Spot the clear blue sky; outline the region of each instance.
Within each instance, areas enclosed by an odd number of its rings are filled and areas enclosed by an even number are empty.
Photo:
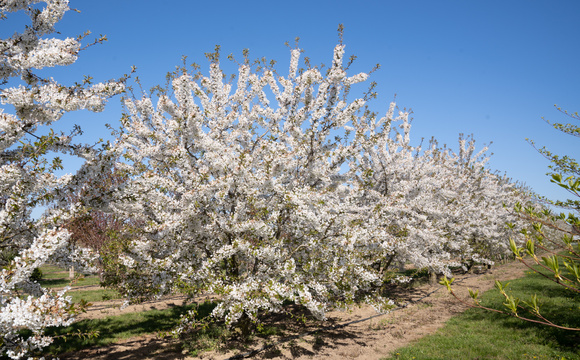
[[[85,50],[75,65],[49,73],[63,83],[82,80],[82,75],[89,74],[99,81],[120,76],[129,71],[131,65],[137,66],[139,76],[147,87],[164,83],[166,73],[181,63],[182,54],[208,69],[204,54],[220,44],[224,55],[232,53],[241,59],[242,49],[249,48],[251,56],[275,59],[283,71],[288,68],[289,50],[283,43],[300,36],[299,45],[315,63],[331,63],[339,23],[344,23],[346,52],[359,56],[353,72],[366,71],[379,62],[382,68],[371,78],[378,83],[379,98],[371,106],[383,114],[395,93],[400,107],[412,108],[414,115],[412,134],[416,140],[433,136],[456,149],[457,133],[473,134],[480,145],[493,141],[491,167],[525,183],[541,194],[561,198],[567,194],[557,189],[545,175],[548,163],[523,140],[530,138],[558,153],[578,156],[580,141],[551,128],[541,118],[563,121],[568,119],[554,110],[554,104],[573,111],[580,111],[580,20],[580,1],[489,1],[314,1],[205,1],[175,0],[167,1],[107,0],[91,1],[71,0],[71,7],[79,9],[82,13],[69,12],[57,28],[64,36],[73,36],[87,30],[108,36],[108,43]],[[114,99],[107,110],[100,114],[77,113],[65,118],[70,123],[79,123],[90,137],[107,136],[104,123],[116,123],[121,114],[118,100]],[[13,21],[4,21],[1,31],[2,37],[17,30]]]

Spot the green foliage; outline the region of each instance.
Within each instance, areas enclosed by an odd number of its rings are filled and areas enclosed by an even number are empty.
[[[122,229],[108,231],[107,235],[108,239],[99,250],[100,258],[100,272],[101,286],[114,289],[124,296],[132,290],[124,288],[119,285],[124,283],[129,279],[135,279],[142,288],[151,288],[151,294],[154,295],[157,293],[156,289],[152,289],[151,281],[138,269],[131,269],[123,263],[122,259],[128,250],[133,237],[138,229],[138,225],[129,223],[124,225]],[[147,300],[144,298],[135,298],[132,300],[140,301]]]
[[[39,268],[35,268],[30,276],[30,280],[33,281],[39,281],[43,278],[43,274],[41,270]]]
[[[551,161],[550,169],[551,181],[565,189],[571,194],[573,198],[563,201],[552,201],[555,205],[570,209],[578,213],[580,210],[580,200],[576,198],[580,197],[580,166],[576,158],[569,155],[558,155],[553,153],[544,147],[540,148],[536,148],[534,141],[528,140],[542,155]],[[555,123],[545,120],[556,129],[562,132],[576,137],[580,137],[580,126],[575,122],[580,122],[580,117],[578,113],[570,113],[558,107],[556,109],[571,119],[572,123]]]
[[[550,170],[551,182],[568,191],[572,198],[565,201],[554,201],[550,203],[572,210],[567,214],[563,213],[556,215],[546,208],[538,210],[532,207],[522,207],[519,203],[513,208],[520,217],[530,222],[532,228],[521,233],[527,238],[525,248],[519,248],[513,239],[510,239],[510,247],[515,257],[534,271],[551,281],[576,294],[580,294],[580,246],[578,236],[580,232],[580,222],[578,216],[580,208],[580,167],[575,159],[569,156],[559,156],[552,153],[544,147],[537,150],[551,161]],[[529,301],[522,301],[517,297],[507,292],[500,282],[497,290],[504,296],[504,307],[514,316],[528,321],[537,322],[556,327],[560,326],[539,312],[538,297],[534,294]],[[574,124],[549,123],[556,129],[573,136],[580,137],[580,127]],[[558,108],[563,113],[576,121],[580,120],[578,113],[571,114]],[[529,311],[534,318],[520,317],[521,309]],[[531,267],[526,258],[531,258],[537,266]],[[542,257],[537,254],[538,250],[542,252]],[[572,310],[579,312],[577,308]]]
[[[16,250],[9,247],[8,248],[0,250],[0,268],[2,268],[8,265],[14,258],[17,254]]]

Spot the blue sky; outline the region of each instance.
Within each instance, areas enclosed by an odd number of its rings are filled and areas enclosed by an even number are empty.
[[[577,64],[580,53],[580,1],[362,1],[205,1],[175,0],[167,1],[107,0],[91,1],[71,0],[71,6],[82,13],[69,12],[56,28],[65,36],[73,36],[90,29],[94,35],[107,34],[109,42],[84,51],[75,66],[45,72],[64,84],[78,81],[89,74],[99,81],[122,76],[133,64],[146,87],[165,83],[165,73],[180,65],[182,54],[208,69],[203,53],[211,52],[216,44],[221,45],[223,54],[232,53],[240,59],[242,50],[249,47],[251,56],[277,60],[282,72],[288,68],[289,50],[283,43],[300,36],[299,46],[314,63],[331,63],[333,48],[338,41],[336,29],[340,22],[345,26],[344,40],[347,55],[353,54],[358,57],[352,73],[369,70],[378,62],[382,68],[371,76],[378,84],[379,98],[372,103],[373,110],[384,113],[396,93],[399,107],[411,108],[414,113],[412,136],[416,139],[434,137],[456,149],[458,133],[473,134],[480,145],[493,141],[490,167],[525,183],[541,194],[561,199],[567,195],[551,184],[545,174],[549,164],[524,139],[530,138],[558,153],[577,156],[580,143],[577,139],[552,129],[542,118],[566,122],[567,118],[556,111],[553,104],[572,111],[580,111],[580,69]],[[117,99],[113,99],[105,112],[100,114],[78,113],[67,116],[63,125],[80,124],[90,139],[108,135],[104,123],[117,123],[121,111]],[[3,22],[0,34],[4,37],[22,27],[12,20]]]

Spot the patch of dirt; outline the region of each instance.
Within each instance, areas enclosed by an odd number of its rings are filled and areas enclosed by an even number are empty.
[[[466,306],[459,303],[451,296],[443,286],[437,284],[433,286],[427,285],[392,293],[391,297],[399,303],[407,303],[407,307],[397,309],[387,314],[373,317],[377,313],[370,307],[355,308],[352,312],[330,312],[326,322],[308,322],[303,326],[287,326],[285,334],[281,337],[271,337],[267,339],[273,346],[253,354],[248,358],[255,359],[333,359],[337,358],[362,360],[377,359],[388,356],[396,349],[424,336],[434,332],[453,316],[466,310]],[[174,359],[196,359],[181,353],[179,345],[172,338],[162,339],[152,335],[129,339],[106,347],[86,349],[74,354],[64,354],[61,359],[73,360],[82,359],[111,360],[115,359],[134,360],[157,359],[165,360]],[[496,279],[503,281],[521,277],[527,267],[517,261],[508,264],[497,266],[485,273],[476,275],[471,274],[456,276],[453,288],[458,295],[468,298],[467,288],[477,289],[482,292],[493,288]],[[96,318],[130,312],[160,309],[182,304],[184,297],[175,296],[160,301],[130,306],[120,310],[121,301],[111,301],[95,303],[93,308],[79,318]],[[224,346],[228,350],[205,352],[197,358],[220,360],[264,348],[265,340],[260,339],[249,344],[233,342]],[[334,326],[334,328],[311,334],[304,334],[321,328]],[[304,335],[276,344],[286,336],[300,335]],[[296,320],[286,320],[296,325]]]

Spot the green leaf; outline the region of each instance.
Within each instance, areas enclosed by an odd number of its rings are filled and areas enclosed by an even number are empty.
[[[530,301],[531,302],[527,302],[523,301],[527,306],[531,308],[533,312],[537,315],[540,315],[540,310],[538,302],[538,299],[536,294],[535,294],[531,296]]]
[[[553,271],[556,278],[561,279],[560,274],[559,263],[558,259],[556,255],[552,255],[554,256],[542,257],[542,261],[543,260],[545,265]]]
[[[439,284],[446,286],[449,292],[452,292],[451,284],[454,280],[454,278],[449,279],[445,276],[440,280]]]
[[[578,265],[578,264],[566,262],[565,260],[564,264],[567,269],[575,276],[577,281],[580,282],[580,268]]]
[[[509,284],[510,283],[506,283],[505,285],[500,282],[502,281],[496,280],[495,281],[495,286],[502,294],[505,293],[505,289]]]
[[[511,310],[514,315],[518,316],[517,312],[518,308],[518,305],[520,300],[512,295],[507,295],[506,298],[507,302],[503,304],[505,306],[510,310]]]
[[[469,293],[471,298],[475,300],[477,300],[479,292],[480,291],[476,290],[475,293],[472,289],[468,288]]]
[[[526,243],[526,245],[527,253],[531,256],[535,256],[534,242],[530,240],[529,239]]]
[[[509,239],[510,245],[510,247],[513,253],[517,258],[521,258],[520,253],[521,253],[521,249],[517,248],[517,246],[512,238]]]

